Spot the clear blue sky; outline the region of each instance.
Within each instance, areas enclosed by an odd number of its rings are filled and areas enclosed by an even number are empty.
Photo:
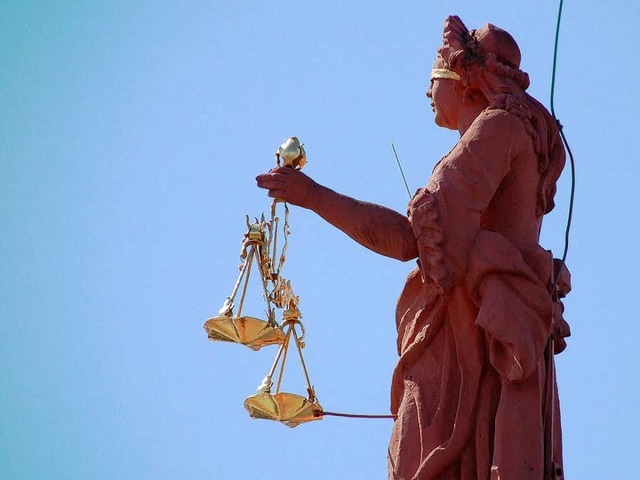
[[[0,479],[122,479],[385,479],[390,421],[326,419],[293,429],[248,417],[241,404],[264,377],[276,352],[272,347],[256,353],[239,346],[209,343],[201,324],[216,312],[234,284],[245,215],[257,216],[270,205],[253,178],[273,166],[273,151],[289,135],[299,135],[308,152],[307,174],[341,192],[404,211],[408,200],[388,142],[394,140],[412,191],[425,183],[435,162],[455,144],[456,133],[436,128],[424,92],[446,14],[459,14],[471,29],[490,22],[509,30],[521,45],[524,69],[532,75],[531,93],[548,105],[557,2],[470,1],[342,1],[51,1],[5,0],[0,3]],[[640,70],[636,50],[640,5],[636,0],[606,1],[565,1],[556,90],[556,109],[577,157],[578,187],[569,261],[574,289],[565,304],[574,335],[557,362],[562,407],[567,479],[637,479],[638,428],[640,423],[638,279],[639,203],[637,180]],[[402,264],[364,250],[308,212],[293,208],[287,274],[298,293],[308,333],[306,359],[320,401],[326,410],[371,413],[388,413],[390,376],[396,361],[393,306],[412,263]],[[569,171],[561,178],[556,211],[544,222],[543,245],[561,254],[566,219]],[[305,385],[292,362],[286,388],[303,394]],[[257,300],[246,307],[257,315],[263,308]]]

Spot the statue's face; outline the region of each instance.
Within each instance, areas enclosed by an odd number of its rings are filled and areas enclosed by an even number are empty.
[[[436,78],[431,80],[430,86],[426,94],[431,101],[431,106],[435,115],[435,123],[442,127],[456,130],[458,127],[458,116],[461,105],[461,95],[456,84],[460,81],[447,78]],[[440,57],[437,57],[434,63],[433,69],[447,69],[446,65]]]

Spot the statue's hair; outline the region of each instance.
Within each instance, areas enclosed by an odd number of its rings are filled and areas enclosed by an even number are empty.
[[[470,32],[457,15],[446,18],[444,32],[444,44],[438,52],[446,67],[461,76],[460,85],[463,101],[471,101],[480,94],[488,101],[490,108],[499,108],[515,115],[522,120],[531,139],[537,156],[540,181],[538,186],[537,215],[546,214],[554,208],[554,198],[556,191],[556,183],[565,164],[565,152],[561,141],[557,122],[543,105],[525,92],[530,83],[528,74],[520,69],[520,52],[516,42],[507,32],[490,24]]]

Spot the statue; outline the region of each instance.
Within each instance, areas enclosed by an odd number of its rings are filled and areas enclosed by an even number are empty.
[[[279,167],[257,177],[258,187],[268,189],[268,195],[311,210],[362,245],[380,254],[403,261],[418,259],[397,302],[398,360],[391,385],[391,411],[397,415],[389,447],[389,479],[534,480],[563,478],[560,422],[552,355],[563,350],[570,329],[562,317],[561,299],[569,290],[569,274],[562,264],[538,244],[543,215],[553,210],[556,182],[564,166],[565,155],[556,121],[540,103],[524,92],[529,85],[528,75],[520,70],[520,50],[509,33],[490,24],[470,32],[458,17],[450,16],[445,21],[443,46],[439,49],[431,75],[430,97],[436,125],[460,131],[460,141],[437,163],[426,186],[418,190],[409,203],[407,215],[339,194],[317,183],[299,171]]]

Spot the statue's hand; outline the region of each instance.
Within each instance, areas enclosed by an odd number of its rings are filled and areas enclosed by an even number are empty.
[[[277,167],[264,174],[258,175],[256,179],[258,187],[263,188],[268,190],[268,196],[282,200],[294,205],[309,208],[313,190],[319,185],[313,180],[298,170],[285,167]]]

